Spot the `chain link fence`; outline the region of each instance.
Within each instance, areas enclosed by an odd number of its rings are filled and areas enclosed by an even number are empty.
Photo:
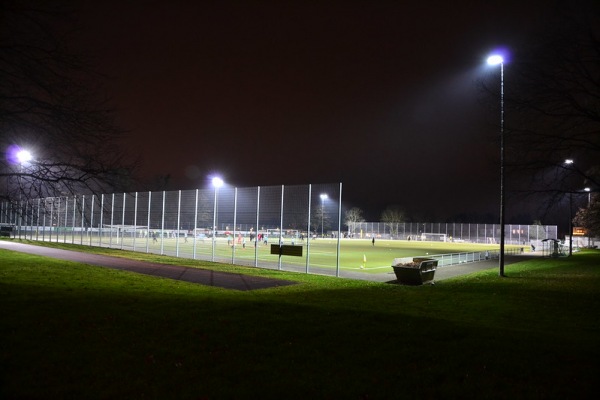
[[[365,276],[366,255],[353,256],[352,261],[341,259],[341,240],[378,238],[376,239],[444,241],[495,244],[499,237],[499,224],[426,223],[401,223],[365,222],[344,224],[342,214],[342,184],[330,184],[239,188],[226,187],[178,191],[120,193],[36,199],[0,203],[0,225],[4,231],[11,230],[12,236],[26,239],[104,247],[241,265],[334,276],[357,277],[357,272]],[[523,245],[557,237],[557,227],[536,225],[506,225],[506,244]]]
[[[500,224],[437,223],[411,222],[392,223],[376,222],[359,222],[348,225],[345,235],[354,238],[369,238],[374,237],[384,239],[417,240],[480,243],[495,244],[500,242]],[[544,239],[552,238],[557,239],[557,225],[533,225],[505,224],[505,244],[526,245],[532,243],[538,243]]]

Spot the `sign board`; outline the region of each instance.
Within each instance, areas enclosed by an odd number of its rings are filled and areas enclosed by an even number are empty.
[[[573,236],[585,236],[587,235],[587,231],[585,228],[581,227],[573,227]]]
[[[276,254],[281,256],[285,255],[286,256],[295,256],[302,257],[302,252],[303,246],[295,245],[285,245],[271,244],[271,254]]]

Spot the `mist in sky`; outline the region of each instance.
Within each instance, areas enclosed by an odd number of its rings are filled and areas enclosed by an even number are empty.
[[[544,13],[553,7],[551,2],[484,1],[427,1],[415,3],[393,1],[267,2],[260,1],[146,2],[82,2],[80,47],[110,79],[107,90],[118,112],[118,122],[128,132],[123,144],[141,158],[144,178],[170,174],[172,190],[207,186],[208,176],[218,172],[229,184],[237,187],[342,182],[345,207],[361,207],[367,216],[376,220],[388,204],[404,206],[409,216],[445,219],[461,214],[497,214],[499,205],[498,112],[476,87],[477,79],[499,80],[499,71],[482,68],[487,54],[498,46],[516,46],[532,38],[532,32],[544,26]],[[510,86],[510,65],[506,66],[506,86]]]

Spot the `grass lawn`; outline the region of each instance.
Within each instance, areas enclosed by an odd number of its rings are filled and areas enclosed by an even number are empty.
[[[342,239],[340,243],[340,270],[352,271],[373,274],[389,272],[394,258],[412,257],[453,253],[476,252],[499,249],[499,244],[466,243],[394,240],[377,240],[373,246],[370,239]],[[101,246],[130,250],[175,256],[192,259],[195,253],[197,259],[212,259],[212,239],[198,240],[194,243],[192,237],[185,243],[183,238],[177,239],[172,238],[160,239],[156,242],[138,237],[135,242],[130,238],[120,239],[114,238],[110,241],[105,237]],[[337,239],[310,239],[310,252],[308,254],[306,241],[294,243],[298,245],[303,244],[303,257],[286,256],[282,257],[283,269],[294,270],[304,270],[306,265],[306,256],[310,254],[310,266],[319,268],[322,274],[335,274],[337,258]],[[270,245],[258,243],[256,255],[254,244],[249,242],[244,247],[237,245],[234,251],[225,238],[218,238],[215,247],[215,259],[229,262],[234,258],[236,264],[254,265],[255,256],[259,266],[276,266],[278,262],[278,255],[270,253]],[[55,236],[54,246],[64,242],[88,245],[90,241],[77,237],[65,237]],[[523,248],[528,251],[528,246],[506,245],[507,250]],[[94,245],[99,246],[100,242],[92,241]],[[284,244],[291,244],[290,238]]]
[[[103,249],[99,251],[201,267],[296,280],[298,285],[246,292],[239,292],[0,250],[0,316],[0,398],[179,398],[183,399],[258,398],[593,398],[599,373],[600,303],[600,251],[584,251],[563,259],[534,259],[506,266],[507,278],[499,278],[495,269],[439,282],[434,286],[408,287],[387,284],[249,268]]]

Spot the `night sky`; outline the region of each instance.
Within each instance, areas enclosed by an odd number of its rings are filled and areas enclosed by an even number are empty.
[[[171,174],[170,190],[206,187],[208,175],[219,173],[227,183],[238,187],[343,182],[344,207],[361,207],[369,219],[377,219],[385,207],[394,203],[405,208],[409,216],[443,220],[461,213],[498,214],[499,202],[498,112],[482,102],[484,95],[477,90],[476,80],[484,79],[499,83],[499,71],[484,66],[487,55],[498,47],[512,48],[533,39],[533,32],[545,24],[545,14],[553,9],[548,1],[197,1],[105,1],[82,2],[81,31],[78,47],[93,60],[95,69],[109,76],[106,91],[117,111],[117,123],[128,132],[123,143],[132,154],[141,156],[143,177]],[[505,87],[510,91],[510,64],[505,65]]]

